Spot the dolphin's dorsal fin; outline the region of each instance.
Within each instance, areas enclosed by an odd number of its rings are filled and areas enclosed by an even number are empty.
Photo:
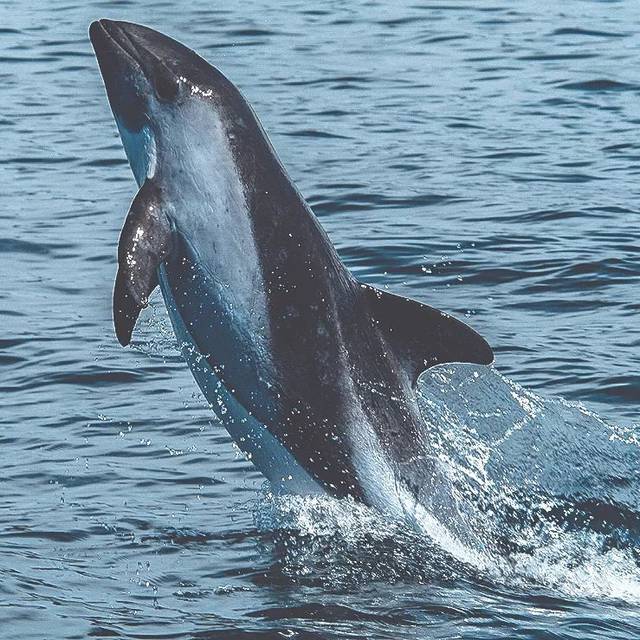
[[[361,284],[361,291],[366,301],[368,311],[373,323],[378,327],[394,357],[406,368],[411,380],[411,385],[415,383],[421,372],[428,368],[441,363],[458,362],[482,364],[491,364],[494,358],[492,349],[480,335],[464,323],[441,311],[410,299],[379,290],[368,285]]]
[[[172,241],[171,225],[168,218],[163,210],[160,189],[148,178],[142,186],[133,200],[120,235],[118,250],[118,270],[115,282],[113,297],[113,316],[116,334],[120,343],[124,346],[129,344],[134,327],[141,310],[147,306],[149,297],[158,284],[157,269],[170,253]]]

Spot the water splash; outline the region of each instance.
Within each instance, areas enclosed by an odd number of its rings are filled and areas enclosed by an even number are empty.
[[[469,573],[468,568],[452,559],[450,555],[427,538],[407,527],[405,523],[389,519],[377,511],[349,498],[339,500],[328,496],[306,496],[274,494],[265,488],[254,510],[254,522],[259,532],[272,535],[266,541],[270,548],[266,549],[276,558],[275,573],[279,573],[282,579],[305,584],[320,584],[324,587],[339,591],[376,582],[395,584],[399,582],[430,583],[434,580],[448,581]]]
[[[640,457],[636,429],[613,426],[580,406],[560,399],[543,399],[488,368],[458,365],[430,369],[419,380],[418,401],[425,421],[421,441],[412,444],[422,456],[431,456],[432,475],[424,480],[431,494],[417,488],[423,514],[413,512],[413,527],[388,518],[351,500],[264,495],[254,516],[259,530],[287,530],[283,553],[283,572],[290,576],[319,575],[319,562],[334,582],[339,579],[330,569],[338,566],[346,583],[373,578],[390,581],[474,575],[501,584],[523,587],[533,584],[569,595],[640,602],[640,571],[638,560],[640,479],[638,472]],[[434,522],[449,535],[434,535]]]
[[[147,308],[142,311],[132,342],[132,348],[145,355],[165,361],[179,361],[176,339],[162,298],[158,288],[152,294]]]

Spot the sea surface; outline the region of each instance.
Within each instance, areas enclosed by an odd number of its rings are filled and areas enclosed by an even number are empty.
[[[246,639],[638,639],[640,630],[640,7],[636,2],[478,1],[153,1],[0,1],[0,638]],[[238,84],[259,115],[286,167],[351,269],[365,282],[435,305],[470,322],[496,349],[495,367],[447,366],[425,372],[419,385],[426,433],[443,477],[442,492],[428,506],[437,526],[423,536],[352,501],[274,497],[214,417],[181,359],[159,296],[145,312],[130,348],[121,349],[113,333],[110,308],[118,234],[136,188],[110,113],[87,33],[89,22],[100,17],[138,21],[164,31],[196,49]]]

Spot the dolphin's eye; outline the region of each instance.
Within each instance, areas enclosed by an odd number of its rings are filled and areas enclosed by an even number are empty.
[[[160,101],[167,102],[174,100],[178,94],[179,86],[178,80],[171,74],[165,70],[163,70],[159,73],[155,75],[154,82],[154,86],[157,97]]]

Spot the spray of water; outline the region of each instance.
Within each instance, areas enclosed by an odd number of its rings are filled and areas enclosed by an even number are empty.
[[[425,481],[429,496],[417,486],[418,506],[408,504],[405,522],[390,519],[354,502],[264,494],[255,513],[259,529],[289,531],[283,559],[284,571],[296,576],[319,575],[319,557],[333,585],[339,577],[349,582],[375,578],[389,580],[472,576],[514,586],[538,585],[567,595],[640,601],[640,569],[638,563],[640,527],[640,478],[638,473],[640,458],[636,429],[612,426],[582,407],[559,399],[544,399],[524,389],[490,368],[456,365],[431,369],[420,378],[418,399],[425,425],[420,442],[413,443],[423,466],[431,470]],[[425,466],[424,456],[432,458]]]

